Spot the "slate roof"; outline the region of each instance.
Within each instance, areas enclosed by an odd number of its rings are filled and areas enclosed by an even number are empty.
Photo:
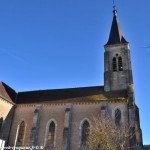
[[[84,87],[76,88],[58,89],[40,90],[34,91],[30,91],[20,92],[16,93],[14,90],[4,83],[2,82],[0,82],[0,96],[4,98],[8,101],[12,103],[21,104],[35,103],[50,102],[67,102],[82,101],[86,100],[87,101],[96,100],[94,101],[101,100],[107,100],[115,98],[122,98],[122,97],[126,98],[127,96],[127,90],[109,92],[105,92],[104,90],[104,86],[100,86]]]
[[[123,43],[128,43],[125,39],[119,23],[119,21],[117,17],[117,10],[114,8],[113,12],[114,14],[111,28],[109,37],[108,41],[106,45],[109,45]]]
[[[94,100],[102,100],[114,98],[123,97],[127,97],[127,93],[126,90],[122,91],[106,92],[104,92],[104,87],[102,86],[94,86],[92,87],[87,87],[73,88],[65,89],[47,90],[34,91],[24,92],[19,92],[17,98],[17,104],[35,103],[42,102],[56,102],[61,101],[68,102],[74,101],[75,97],[78,100],[85,99],[87,99],[83,97],[88,97],[93,96],[93,98],[92,97],[89,99],[93,100],[94,97]]]
[[[4,83],[0,81],[0,96],[6,100],[12,103],[15,103],[15,101],[17,94],[15,91],[16,90],[14,90],[10,87]]]

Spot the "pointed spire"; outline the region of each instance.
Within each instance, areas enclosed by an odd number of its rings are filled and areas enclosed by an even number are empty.
[[[125,39],[124,37],[120,26],[119,23],[117,16],[117,11],[115,6],[113,6],[113,14],[114,14],[111,28],[110,32],[109,39],[106,45],[109,45],[123,43],[128,43]]]

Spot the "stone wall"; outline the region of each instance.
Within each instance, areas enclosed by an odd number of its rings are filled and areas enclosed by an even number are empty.
[[[104,85],[105,91],[112,91],[119,90],[123,90],[128,88],[128,85],[133,84],[132,71],[131,64],[130,51],[129,44],[115,44],[117,45],[105,46],[104,64],[105,68],[104,66]],[[120,57],[121,55],[122,61],[123,71],[118,71],[113,72],[113,58],[116,57],[116,58]],[[118,60],[117,63],[118,65]]]
[[[38,146],[45,146],[46,142],[45,144],[46,127],[49,121],[52,120],[56,123],[56,136],[54,148],[56,150],[62,150],[63,146],[65,148],[71,145],[71,146],[69,150],[79,150],[81,141],[81,125],[84,120],[88,120],[91,125],[93,122],[93,117],[100,115],[101,111],[101,107],[104,105],[107,105],[107,109],[111,116],[114,117],[114,112],[116,108],[120,108],[120,109],[122,113],[122,122],[126,122],[127,116],[127,106],[125,102],[121,102],[109,103],[105,101],[102,101],[98,102],[89,102],[71,103],[73,104],[67,103],[59,103],[55,104],[49,103],[43,104],[17,105],[15,112],[9,140],[9,145],[13,146],[15,142],[15,139],[18,126],[21,122],[23,120],[25,121],[26,125],[24,142],[23,144],[24,146],[28,146],[30,145],[31,135],[31,130],[33,126],[33,122],[34,114],[35,110],[40,107],[41,111],[40,123],[38,124],[39,128],[38,139]],[[70,107],[71,115],[71,119],[67,119],[66,108],[67,110],[69,105]],[[68,142],[64,142],[63,139],[67,135],[71,136],[70,137],[70,143]],[[64,131],[64,126],[65,126],[70,129],[70,134],[65,134]],[[66,122],[67,120],[71,122]],[[68,144],[67,146],[64,144]]]

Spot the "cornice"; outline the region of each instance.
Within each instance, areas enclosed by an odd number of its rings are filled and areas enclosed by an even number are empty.
[[[34,107],[43,106],[41,107],[50,106],[64,106],[69,104],[76,105],[82,105],[95,104],[99,104],[105,102],[112,103],[127,102],[127,99],[123,98],[116,98],[118,99],[113,99],[105,100],[107,99],[99,100],[89,100],[85,101],[87,100],[79,101],[71,101],[73,102],[68,101],[64,102],[66,101],[62,102],[49,102],[43,103],[45,102],[41,103],[32,103],[28,104],[30,103],[26,104],[17,104],[14,106],[19,107]]]
[[[1,96],[0,95],[0,100],[6,103],[13,105],[16,105],[12,102],[11,102],[5,98]]]

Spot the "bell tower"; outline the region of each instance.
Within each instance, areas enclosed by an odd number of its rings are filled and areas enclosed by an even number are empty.
[[[104,49],[105,49],[104,56],[104,90],[106,91],[110,91],[123,90],[127,89],[129,85],[133,84],[132,70],[131,63],[130,52],[130,48],[129,44],[125,39],[118,20],[116,7],[114,5],[113,15],[113,19],[109,37],[108,42],[105,44]]]

